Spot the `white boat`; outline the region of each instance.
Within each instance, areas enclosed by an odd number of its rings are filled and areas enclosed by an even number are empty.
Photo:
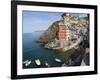
[[[22,63],[25,64],[25,66],[29,66],[31,63],[31,61],[27,60]]]
[[[42,64],[41,63],[39,59],[36,59],[35,62],[38,66]]]
[[[67,65],[65,63],[61,65],[63,66],[63,67]]]
[[[45,64],[47,67],[51,67],[50,66],[46,61]]]
[[[55,61],[58,62],[62,62],[60,59],[56,58],[55,57]]]

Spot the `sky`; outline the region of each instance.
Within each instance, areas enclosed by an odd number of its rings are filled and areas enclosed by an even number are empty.
[[[23,32],[26,33],[30,33],[36,31],[44,30],[48,29],[49,26],[53,24],[52,23],[61,19],[61,17],[62,13],[46,12],[41,12],[27,11],[23,11]]]
[[[61,15],[64,13],[58,12],[43,12],[29,11],[24,10],[22,13],[23,17],[22,15],[23,21],[23,33],[31,33],[35,31],[39,31],[48,29],[49,26],[52,25],[53,22],[61,20]],[[86,14],[74,14],[72,15],[79,16],[86,16]]]

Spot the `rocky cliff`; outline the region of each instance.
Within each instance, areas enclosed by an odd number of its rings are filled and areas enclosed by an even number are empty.
[[[37,42],[44,43],[52,42],[56,37],[56,34],[58,30],[58,22],[60,21],[57,21],[55,22],[43,33],[40,37]]]
[[[89,24],[88,21],[90,21],[86,18],[79,18],[81,19],[77,19],[76,22],[74,19],[70,19],[70,24],[72,25],[68,26],[70,31],[70,39],[68,43],[67,41],[68,45],[66,46],[68,51],[69,49],[70,47],[70,49],[74,47],[80,43],[82,40],[83,42],[84,36],[86,37],[87,36],[88,38],[89,34],[87,34],[87,28],[89,28]],[[44,47],[50,49],[59,49],[59,40],[57,39],[58,25],[58,23],[61,21],[56,21],[43,33],[37,41],[38,42],[44,44]],[[73,42],[73,38],[76,37],[77,37],[76,43]],[[80,40],[78,43],[78,38]],[[77,22],[77,24],[73,24],[76,23]],[[76,44],[75,46],[73,45]],[[71,47],[72,45],[73,47]]]

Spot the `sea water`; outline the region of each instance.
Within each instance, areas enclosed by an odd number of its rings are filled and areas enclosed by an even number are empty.
[[[23,62],[27,60],[32,61],[30,65],[26,67],[27,66],[23,65],[23,68],[45,68],[46,67],[45,63],[47,63],[51,66],[49,67],[59,67],[63,64],[56,61],[55,60],[56,58],[60,59],[61,57],[59,54],[55,53],[55,51],[44,48],[44,46],[43,46],[39,43],[36,42],[38,39],[43,33],[42,31],[35,31],[37,32],[29,33],[24,33],[23,36]],[[38,59],[39,59],[41,63],[41,65],[40,66],[36,65],[35,60]]]

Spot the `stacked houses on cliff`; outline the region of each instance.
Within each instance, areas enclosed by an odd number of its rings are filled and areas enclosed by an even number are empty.
[[[62,17],[63,20],[58,23],[59,30],[58,31],[58,38],[60,43],[60,47],[63,48],[67,45],[68,40],[70,33],[68,28],[69,20],[69,14],[63,14]]]
[[[87,20],[83,18],[81,18],[78,16],[71,15],[70,13],[64,13],[63,15],[62,13],[62,18],[58,23],[58,27],[57,25],[58,29],[57,34],[54,41],[51,42],[46,44],[45,47],[51,49],[61,49],[65,51],[74,47],[79,44],[82,40],[84,36],[82,35],[86,34],[87,30],[87,27],[89,27],[88,20]]]
[[[78,19],[80,18],[76,16],[73,16],[68,13],[65,13],[62,15],[62,20],[59,22],[59,26],[58,27],[59,27],[58,36],[60,42],[60,46],[61,48],[64,48],[65,46],[67,46],[72,38],[78,38],[78,36],[75,35],[76,31],[75,28],[76,26],[74,26],[78,24]],[[74,30],[73,32],[72,30]],[[73,26],[72,25],[73,25]],[[74,29],[73,29],[74,28]]]

